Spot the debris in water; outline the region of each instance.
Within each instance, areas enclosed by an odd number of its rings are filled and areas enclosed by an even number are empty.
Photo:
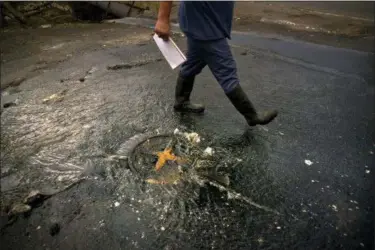
[[[41,228],[41,226],[39,226],[35,229],[38,230],[42,229]]]
[[[117,207],[121,204],[120,203],[116,201],[114,204],[115,207]]]
[[[161,181],[154,179],[146,179],[145,181],[150,184],[166,184],[166,182],[165,181]]]
[[[367,170],[365,171],[367,175],[368,174],[370,173],[370,170]]]
[[[331,205],[332,208],[336,213],[338,210],[336,205]]]
[[[281,230],[281,227],[279,226],[276,228],[279,230]]]
[[[8,214],[11,215],[26,213],[32,210],[31,206],[24,204],[17,204],[15,205],[14,205]]]
[[[162,225],[161,230],[161,231],[165,231],[165,229]]]
[[[204,153],[203,151],[204,156],[212,156],[214,152],[214,151],[211,147],[207,147],[204,151]]]
[[[157,152],[156,155],[158,156],[158,160],[156,164],[155,169],[157,171],[161,169],[166,163],[168,161],[173,161],[177,160],[177,157],[172,153],[172,149],[170,148],[166,148],[165,150],[161,152]]]
[[[46,28],[50,28],[53,26],[50,24],[43,24],[45,25],[42,25],[39,27],[44,29]]]
[[[191,133],[184,133],[185,138],[189,140],[187,141],[197,144],[201,141],[200,137],[197,133],[193,132]]]
[[[177,127],[174,131],[174,135],[176,135],[180,134],[180,132],[178,128]]]
[[[360,245],[361,247],[365,247],[365,246],[361,241]]]
[[[315,180],[311,180],[312,183],[318,183],[320,181]]]
[[[304,161],[306,165],[310,166],[314,163],[311,161],[306,159],[305,161]]]
[[[44,99],[43,99],[42,103],[44,104],[48,104],[52,103],[61,102],[64,98],[65,93],[66,95],[67,90],[64,90],[56,94],[52,94],[52,95]]]

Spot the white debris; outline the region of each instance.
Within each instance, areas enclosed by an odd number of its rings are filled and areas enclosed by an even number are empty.
[[[315,180],[311,180],[312,183],[318,183],[320,181]]]
[[[331,205],[332,209],[337,212],[338,210],[336,205]]]
[[[279,230],[281,230],[281,227],[279,226],[276,228]]]
[[[279,132],[280,135],[284,135],[284,133],[283,132]]]
[[[174,135],[180,134],[180,132],[178,128],[177,127],[174,131]]]
[[[310,166],[314,163],[311,161],[306,159],[305,161],[304,161],[306,165]]]
[[[40,26],[42,28],[50,28],[53,26],[50,24],[45,24]]]
[[[369,152],[372,156],[374,153],[373,151],[369,151]]]
[[[140,221],[140,218],[138,216],[137,220]]]
[[[121,204],[120,203],[116,201],[114,204],[115,207],[117,207]]]
[[[41,226],[39,226],[35,229],[38,230],[42,229],[41,228]]]
[[[207,147],[204,151],[204,153],[203,151],[204,156],[212,156],[214,152],[214,151],[211,147]]]
[[[365,247],[365,246],[361,241],[360,245],[361,247]]]
[[[194,132],[190,133],[184,133],[185,138],[186,138],[190,141],[188,142],[196,143],[196,144],[200,142],[201,140],[199,134],[198,134]]]
[[[161,231],[165,231],[165,229],[162,225],[161,230]]]
[[[365,171],[367,175],[368,174],[370,173],[370,170],[367,170]]]
[[[365,167],[366,168],[368,168],[367,164]]]

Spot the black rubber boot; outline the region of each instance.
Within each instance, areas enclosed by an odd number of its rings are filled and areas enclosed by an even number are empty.
[[[200,113],[204,112],[205,109],[203,105],[197,104],[192,104],[190,101],[190,95],[192,91],[194,83],[195,77],[183,78],[180,75],[177,80],[176,88],[175,93],[175,102],[174,107],[175,111],[180,112]]]
[[[242,89],[240,85],[237,85],[231,92],[227,94],[228,97],[237,110],[244,116],[249,126],[261,125],[265,125],[271,122],[278,114],[279,113],[275,110],[270,111],[266,112],[262,115],[257,114],[257,113],[254,107],[248,98],[246,94]]]

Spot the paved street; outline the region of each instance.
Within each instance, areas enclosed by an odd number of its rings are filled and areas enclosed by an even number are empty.
[[[231,105],[207,68],[198,78],[192,98],[206,104],[206,113],[202,116],[174,114],[172,107],[175,81],[178,71],[172,71],[164,60],[151,39],[149,29],[115,24],[93,24],[80,27],[55,27],[51,29],[29,31],[25,34],[10,32],[2,34],[2,46],[19,49],[7,50],[2,56],[2,87],[17,77],[27,78],[18,86],[12,86],[2,91],[2,105],[12,103],[1,111],[1,180],[2,202],[9,207],[23,200],[32,189],[55,194],[33,209],[28,216],[21,216],[10,223],[6,215],[1,216],[1,249],[291,249],[374,249],[374,162],[375,142],[373,54],[308,43],[276,36],[264,36],[254,33],[234,32],[231,44],[237,63],[242,86],[259,110],[277,108],[281,113],[271,125],[249,129],[244,120]],[[226,166],[230,177],[230,188],[257,203],[275,210],[280,214],[274,214],[241,201],[217,189],[192,183],[175,187],[142,184],[123,160],[113,160],[112,155],[120,155],[127,141],[135,135],[173,132],[175,128],[200,134],[203,145],[227,152],[234,159],[239,159],[240,164]],[[177,44],[186,49],[184,38],[176,35]]]

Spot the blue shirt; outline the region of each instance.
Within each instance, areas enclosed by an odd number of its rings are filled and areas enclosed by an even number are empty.
[[[183,1],[180,3],[179,16],[180,29],[189,37],[199,40],[215,40],[223,38],[227,38],[230,39],[232,24],[234,5],[234,1]]]

